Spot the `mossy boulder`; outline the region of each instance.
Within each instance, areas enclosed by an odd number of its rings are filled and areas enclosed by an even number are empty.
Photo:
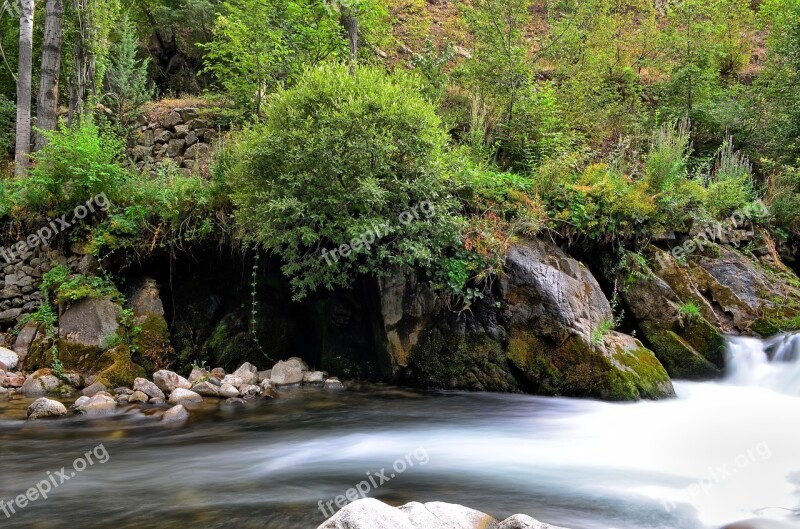
[[[641,398],[664,398],[675,396],[668,374],[655,356],[640,342],[631,337],[611,330],[614,316],[609,303],[595,278],[585,266],[567,255],[558,247],[547,241],[529,241],[511,248],[506,261],[506,272],[500,282],[509,322],[507,354],[510,362],[519,372],[528,391],[542,394],[600,398],[608,400],[635,400]]]
[[[104,352],[98,359],[96,365],[97,371],[96,382],[100,382],[109,388],[120,387],[132,387],[136,378],[145,378],[147,375],[145,369],[139,365],[133,362],[130,348],[126,345],[120,345]]]
[[[629,263],[639,263],[634,267],[617,267],[616,283],[625,285],[622,296],[644,339],[674,378],[707,379],[721,375],[725,362],[725,334],[768,335],[798,327],[800,323],[800,280],[766,252],[747,254],[736,248],[707,241],[692,254],[685,254],[680,262],[670,250],[652,245],[645,249],[646,265],[629,254],[625,257]],[[762,234],[762,241],[768,242]]]
[[[164,309],[157,282],[151,278],[146,277],[137,279],[133,282],[128,294],[128,307],[133,313],[133,324],[131,344],[136,352],[135,357],[148,371],[152,372],[170,367],[176,360],[175,352],[171,343],[168,325],[164,315]]]

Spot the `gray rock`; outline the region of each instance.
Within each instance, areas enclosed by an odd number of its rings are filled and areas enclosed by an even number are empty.
[[[271,381],[275,386],[300,384],[303,380],[304,372],[300,364],[291,360],[287,361],[279,361],[271,370]]]
[[[225,375],[221,381],[222,386],[223,385],[227,384],[232,386],[237,387],[244,384],[244,380],[239,376],[231,374],[229,375]]]
[[[47,369],[43,369],[34,373],[26,379],[20,391],[24,394],[29,395],[43,395],[51,392],[60,386],[60,380],[55,376],[51,374],[51,370]]]
[[[136,378],[134,382],[134,387],[132,388],[136,391],[139,391],[145,394],[151,398],[157,398],[163,400],[167,399],[164,393],[155,383],[148,380],[141,378]]]
[[[80,345],[94,347],[103,348],[111,337],[115,335],[119,329],[118,321],[121,314],[120,306],[108,298],[81,300],[71,305],[59,318],[59,337],[69,342]]]
[[[226,373],[224,369],[220,368],[213,368],[210,373],[213,377],[218,379],[219,380],[223,380],[226,375]]]
[[[76,409],[89,403],[91,399],[89,396],[80,396],[71,407],[72,409]]]
[[[225,398],[233,398],[239,396],[239,390],[234,386],[230,384],[223,383],[219,390],[219,396]]]
[[[265,380],[269,380],[271,377],[271,368],[270,370],[260,371],[258,373],[258,381],[259,383]]]
[[[417,528],[436,529],[481,529],[493,526],[496,520],[485,513],[459,505],[440,502],[429,502],[424,504],[412,502],[398,508],[408,517],[412,525]]]
[[[30,405],[27,410],[27,415],[29,420],[36,420],[51,417],[61,417],[67,415],[67,409],[62,403],[45,398],[39,398]]]
[[[211,153],[210,148],[207,144],[203,143],[195,143],[195,144],[187,148],[184,154],[184,158],[187,160],[197,160],[199,161],[210,158]]]
[[[304,372],[303,380],[303,384],[312,385],[321,385],[324,383],[326,376],[324,372],[318,371],[309,372]]]
[[[14,352],[16,352],[21,362],[24,362],[30,349],[30,347],[37,335],[39,328],[39,324],[33,321],[29,321],[21,329],[14,343],[13,348]]]
[[[241,379],[241,384],[248,384],[246,385],[256,384],[258,381],[258,369],[250,363],[245,363],[237,369],[232,375],[237,376]]]
[[[165,155],[172,158],[177,156],[181,154],[186,145],[186,140],[182,139],[170,139],[168,143],[167,149]]]
[[[184,406],[180,405],[176,405],[165,412],[161,420],[165,425],[174,426],[180,426],[186,423],[190,419],[190,414]]]
[[[136,391],[128,397],[128,402],[133,403],[144,403],[148,402],[149,398],[146,394],[140,391]]]
[[[89,401],[76,408],[76,411],[85,415],[92,416],[97,416],[110,415],[116,413],[117,407],[117,401],[105,392],[100,392],[89,398]]]
[[[188,378],[191,383],[196,383],[202,379],[206,379],[210,376],[208,372],[204,369],[198,368],[193,368]]]
[[[191,407],[202,405],[203,401],[203,397],[196,392],[178,387],[173,391],[171,393],[168,402],[173,405],[181,405]]]
[[[88,397],[92,397],[98,393],[102,391],[103,392],[107,391],[106,386],[100,382],[95,382],[95,383],[82,390],[81,393],[84,396]]]
[[[191,146],[195,144],[199,141],[199,139],[195,133],[194,131],[190,131],[186,134],[185,139],[185,145],[187,146]]]
[[[345,506],[329,519],[317,528],[320,529],[420,529],[412,524],[407,515],[399,509],[390,506],[378,500],[371,498],[358,500]],[[440,523],[438,526],[427,527],[424,529],[438,529],[443,527]]]
[[[220,394],[220,388],[207,381],[206,381],[195,384],[190,390],[200,395],[205,396],[218,397]]]
[[[344,386],[339,379],[335,377],[331,377],[324,381],[324,389],[329,390],[340,390],[344,389]]]
[[[188,380],[173,372],[165,370],[161,370],[154,373],[153,378],[155,385],[165,393],[171,393],[177,389],[190,389],[192,385]]]
[[[175,111],[171,111],[164,117],[161,123],[163,127],[168,128],[173,128],[177,125],[183,123],[183,119],[179,113]]]
[[[6,323],[14,321],[22,314],[22,308],[11,308],[11,309],[0,311],[0,323]]]
[[[256,385],[243,384],[239,388],[239,392],[241,396],[259,396],[263,393],[263,389]]]
[[[0,347],[0,363],[4,364],[9,370],[15,370],[19,363],[19,357],[16,352],[11,350],[4,347]]]

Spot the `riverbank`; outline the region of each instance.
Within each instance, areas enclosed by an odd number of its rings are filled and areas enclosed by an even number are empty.
[[[677,382],[677,399],[622,404],[515,394],[416,391],[388,386],[354,386],[335,392],[300,387],[277,391],[279,397],[239,408],[210,406],[192,411],[192,420],[182,429],[170,429],[138,412],[106,417],[75,416],[54,421],[23,421],[26,401],[0,402],[0,438],[4,479],[0,483],[0,498],[14,497],[37,483],[46,472],[57,470],[102,442],[111,456],[108,463],[91,467],[35,508],[4,522],[4,527],[23,528],[38,523],[56,525],[67,519],[88,528],[122,527],[131,529],[154,524],[167,529],[193,523],[209,527],[228,524],[276,529],[310,529],[326,521],[318,506],[382,472],[389,477],[396,462],[410,454],[415,464],[370,492],[369,496],[394,505],[416,502],[442,501],[467,506],[502,520],[518,512],[569,529],[716,529],[738,520],[759,517],[793,523],[786,511],[800,504],[794,474],[800,471],[797,449],[800,434],[786,422],[800,412],[800,399],[754,383],[729,380],[722,382]],[[726,466],[737,470],[703,489],[715,468]],[[770,363],[759,348],[744,360]],[[426,457],[416,458],[413,452],[422,448]]]

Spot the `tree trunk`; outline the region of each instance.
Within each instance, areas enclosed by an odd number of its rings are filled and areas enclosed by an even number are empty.
[[[353,73],[358,57],[358,19],[355,13],[349,7],[343,6],[341,9],[340,23],[345,30],[347,34],[350,52],[349,57],[349,62],[350,72]]]
[[[95,70],[96,66],[91,45],[91,40],[93,32],[91,14],[91,8],[87,0],[74,0],[75,9],[77,14],[78,34],[73,50],[74,77],[69,84],[70,92],[68,122],[70,126],[76,119],[78,123],[82,116],[91,112],[91,108],[87,104],[87,100],[94,85]]]
[[[37,127],[42,130],[55,130],[56,122],[58,103],[59,83],[61,56],[63,9],[62,0],[47,0],[41,70],[41,80],[37,103]],[[36,135],[35,150],[41,149],[46,143],[46,139],[42,133],[37,130]]]
[[[19,54],[17,90],[17,108],[16,131],[15,159],[16,165],[15,170],[16,176],[24,176],[29,164],[29,158],[31,138],[31,107],[32,45],[34,14],[34,0],[21,0]]]

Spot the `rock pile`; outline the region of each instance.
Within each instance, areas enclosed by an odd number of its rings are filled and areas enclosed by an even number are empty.
[[[176,108],[159,117],[153,116],[140,116],[136,132],[135,145],[129,152],[139,171],[149,171],[153,174],[165,161],[170,160],[186,174],[196,173],[207,174],[215,146],[223,130],[215,126],[211,119],[198,108],[186,107],[188,108]]]

